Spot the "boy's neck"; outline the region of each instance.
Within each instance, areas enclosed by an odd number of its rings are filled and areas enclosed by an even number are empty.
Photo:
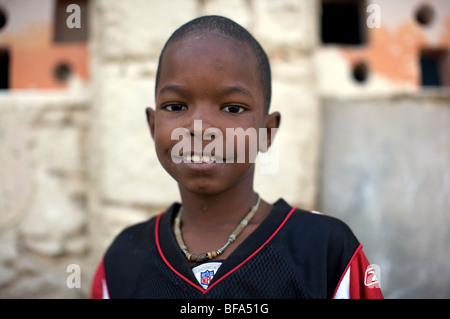
[[[204,196],[188,192],[180,189],[182,201],[182,209],[183,211],[182,220],[185,225],[194,225],[197,227],[203,227],[216,226],[227,223],[239,223],[256,203],[258,195],[254,191],[252,187],[246,189],[234,188],[220,194]]]

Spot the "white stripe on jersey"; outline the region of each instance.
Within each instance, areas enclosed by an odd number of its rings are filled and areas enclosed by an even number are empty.
[[[103,277],[102,282],[102,299],[110,299],[110,298],[106,282],[106,281]]]
[[[349,266],[345,274],[340,283],[333,299],[350,299],[350,267]]]

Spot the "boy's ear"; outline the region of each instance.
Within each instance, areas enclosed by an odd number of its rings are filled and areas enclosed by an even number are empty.
[[[150,131],[152,138],[154,138],[155,122],[155,112],[152,108],[148,107],[146,109],[147,124],[148,123],[150,130]]]
[[[266,148],[260,150],[263,152],[267,151],[270,147],[275,136],[271,136],[275,134],[276,134],[278,127],[279,129],[281,118],[281,114],[278,112],[274,112],[272,113],[267,115],[265,121],[265,126],[267,130],[267,135]]]

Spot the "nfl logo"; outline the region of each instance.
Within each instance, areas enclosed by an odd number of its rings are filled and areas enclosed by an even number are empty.
[[[214,271],[212,270],[206,270],[205,272],[201,272],[200,274],[201,282],[202,285],[209,285],[213,276],[214,276]]]

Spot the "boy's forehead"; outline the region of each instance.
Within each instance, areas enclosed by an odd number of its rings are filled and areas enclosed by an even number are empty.
[[[198,81],[199,77],[219,76],[223,79],[227,79],[229,85],[244,85],[248,90],[253,91],[255,95],[261,95],[257,91],[261,90],[257,74],[257,64],[255,56],[249,46],[228,36],[214,33],[197,33],[190,34],[172,43],[166,48],[160,63],[160,70],[159,79],[157,85],[157,92],[164,86],[187,81],[195,81],[190,83],[194,83]]]
[[[212,43],[218,42],[224,44],[222,45],[244,46],[244,43],[228,35],[217,32],[211,31],[193,31],[188,33],[182,37],[177,39],[172,43],[177,44],[182,44],[187,45],[191,44]]]
[[[207,58],[209,59],[214,58],[218,59],[226,57],[228,60],[237,62],[235,64],[250,63],[256,65],[256,59],[249,46],[242,42],[225,35],[215,32],[193,32],[180,39],[177,40],[169,45],[164,54],[163,60],[170,56],[169,59],[190,59]]]

